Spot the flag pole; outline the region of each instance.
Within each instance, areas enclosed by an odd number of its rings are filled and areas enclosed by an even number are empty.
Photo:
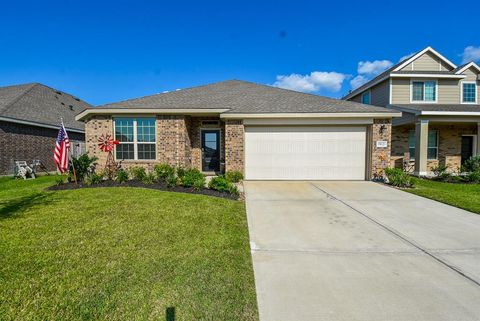
[[[72,166],[74,179],[75,183],[76,184],[78,185],[77,177],[76,175],[76,171],[74,165],[74,164],[71,153],[70,148],[67,149],[70,151],[70,152],[68,157],[70,161]],[[61,121],[62,127],[65,133],[66,133],[66,129],[65,129],[63,121],[63,117],[61,117]]]

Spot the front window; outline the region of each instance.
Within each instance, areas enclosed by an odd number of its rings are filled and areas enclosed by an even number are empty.
[[[371,92],[369,91],[367,91],[362,94],[361,99],[362,104],[371,104]]]
[[[428,147],[427,154],[427,158],[430,160],[437,159],[438,155],[438,131],[434,130],[429,130],[428,135],[428,141],[427,145]],[[415,130],[411,130],[409,133],[409,147],[410,159],[413,160],[415,159],[415,140],[416,142],[415,134]]]
[[[475,82],[466,82],[462,83],[462,102],[465,103],[476,103],[477,97],[477,87]]]
[[[116,147],[116,159],[135,160],[147,160],[156,159],[156,143],[155,122],[155,118],[115,118],[115,139],[119,140],[119,143]]]
[[[412,84],[412,101],[431,102],[435,102],[436,100],[436,81],[413,81]]]

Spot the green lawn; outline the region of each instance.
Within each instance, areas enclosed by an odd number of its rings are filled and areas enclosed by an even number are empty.
[[[137,188],[101,188],[48,192],[42,190],[55,182],[52,176],[30,181],[15,181],[10,178],[0,178],[0,320],[258,320],[258,316],[244,205],[242,202],[197,195],[164,192]]]
[[[415,185],[416,187],[412,189],[405,189],[405,191],[421,196],[429,198],[470,211],[480,214],[480,184],[457,184],[440,182],[418,178],[414,178]]]

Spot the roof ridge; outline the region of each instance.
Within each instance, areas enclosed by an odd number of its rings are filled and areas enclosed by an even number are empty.
[[[240,80],[234,79],[231,79],[227,80],[219,81],[212,83],[195,86],[188,87],[180,89],[176,89],[176,90],[159,93],[146,95],[144,96],[126,99],[109,103],[95,106],[93,108],[99,107],[103,107],[114,104],[122,103],[130,101],[137,100],[150,97],[163,95],[170,94],[180,91],[188,90],[192,89],[205,87],[221,83],[229,82],[234,81],[242,81]]]
[[[29,88],[19,95],[14,99],[5,105],[5,107],[2,112],[4,112],[8,110],[16,103],[28,93],[35,87],[40,84],[35,82],[34,83],[26,84],[30,86]],[[12,87],[14,86],[16,85],[12,85]]]

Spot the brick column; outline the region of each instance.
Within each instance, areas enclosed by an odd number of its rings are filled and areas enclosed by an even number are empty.
[[[244,173],[244,128],[242,120],[225,120],[225,171],[239,171]]]
[[[92,157],[94,156],[98,158],[97,162],[99,166],[99,168],[103,168],[106,163],[107,159],[107,153],[103,152],[98,147],[98,140],[101,135],[105,135],[109,134],[113,136],[113,121],[111,116],[105,115],[97,115],[90,119],[85,123],[85,138],[86,150],[89,156]]]
[[[429,124],[428,120],[420,120],[416,123],[415,130],[415,175],[422,176],[427,175],[427,163],[428,141],[428,130]]]
[[[373,124],[371,128],[371,144],[372,148],[371,161],[371,178],[382,177],[384,173],[384,169],[390,166],[391,144],[391,139],[392,127],[390,119],[375,119]]]

